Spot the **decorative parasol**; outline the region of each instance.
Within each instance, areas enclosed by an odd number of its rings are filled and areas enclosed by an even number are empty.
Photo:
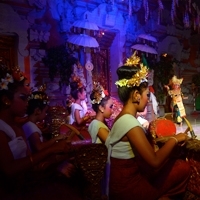
[[[83,28],[85,29],[98,31],[99,30],[98,26],[94,23],[90,22],[86,19],[84,20],[78,20],[74,22],[72,26],[74,27]]]
[[[141,34],[137,37],[143,39],[157,43],[157,39],[154,37],[148,34]]]
[[[136,44],[131,47],[132,49],[144,52],[152,54],[158,54],[156,50],[152,47],[149,46],[145,44],[144,45],[142,44]]]
[[[88,35],[84,34],[80,34],[78,35],[72,35],[68,38],[67,42],[75,45],[86,47],[92,48],[96,48],[100,46],[99,45],[96,39]]]

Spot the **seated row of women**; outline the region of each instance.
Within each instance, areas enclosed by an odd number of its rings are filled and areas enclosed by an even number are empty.
[[[107,137],[111,127],[115,115],[119,114],[119,110],[123,109],[122,108],[122,104],[117,101],[117,105],[114,105],[114,98],[109,95],[108,91],[103,88],[103,86],[95,82],[93,86],[93,89],[90,95],[90,102],[92,106],[92,109],[88,109],[86,102],[86,91],[84,86],[81,81],[78,77],[74,77],[70,84],[71,92],[71,96],[67,99],[66,104],[67,109],[69,114],[68,118],[67,123],[72,124],[76,126],[82,126],[89,125],[88,130],[92,138],[92,143],[104,143]],[[137,118],[144,128],[148,130],[149,122],[144,118],[140,117],[142,113],[145,116],[147,111],[146,107],[144,112],[137,113]],[[119,106],[119,108],[113,113],[114,106]],[[116,104],[116,99],[115,102]]]
[[[183,133],[178,133],[169,138],[163,146],[155,152],[145,133],[144,129],[137,119],[137,113],[144,111],[149,99],[150,94],[148,84],[148,68],[141,63],[139,57],[134,54],[131,58],[128,59],[126,64],[117,69],[118,81],[116,81],[118,92],[118,96],[123,105],[121,111],[114,120],[111,129],[106,125],[106,118],[109,118],[112,112],[112,108],[113,104],[112,100],[99,84],[93,91],[91,98],[92,107],[96,113],[95,119],[89,124],[88,130],[94,143],[104,142],[108,149],[107,184],[108,182],[107,188],[109,199],[113,200],[134,199],[142,200],[147,199],[151,200],[162,199],[183,199],[183,197],[191,171],[189,164],[185,160],[174,158],[173,155],[174,150],[178,145],[180,148],[184,145],[188,138],[187,134]],[[79,114],[79,109],[75,109],[75,116]],[[83,115],[81,119],[87,121],[87,119]]]
[[[34,180],[35,173],[34,172],[45,168],[49,161],[52,163],[56,163],[68,159],[68,155],[70,148],[70,142],[66,140],[66,136],[62,135],[45,142],[43,140],[41,132],[36,125],[36,122],[40,121],[46,114],[48,107],[48,99],[46,99],[40,91],[34,92],[30,95],[30,89],[28,81],[19,68],[10,69],[1,63],[0,72],[0,195],[1,199],[7,199],[9,195],[14,195],[16,191],[18,193],[26,188],[27,184]],[[27,118],[23,117],[28,114]]]
[[[169,199],[179,197],[184,194],[190,173],[190,166],[183,160],[172,159],[172,155],[173,151],[177,145],[183,145],[188,138],[187,134],[181,133],[175,135],[168,140],[159,150],[155,152],[148,140],[145,134],[145,130],[136,118],[138,112],[143,112],[147,104],[149,98],[148,79],[148,69],[140,63],[134,54],[132,63],[128,62],[124,66],[117,68],[118,81],[116,82],[119,98],[123,104],[122,110],[115,119],[111,129],[106,125],[106,119],[111,116],[113,104],[112,99],[101,85],[97,84],[94,89],[91,95],[91,99],[92,107],[95,112],[95,118],[89,124],[88,130],[91,135],[93,143],[104,142],[108,149],[108,169],[107,178],[109,181],[108,194],[110,199],[118,200],[129,199],[137,199],[141,200],[146,199]],[[70,144],[65,135],[60,135],[45,142],[43,141],[42,134],[36,125],[36,122],[42,120],[46,114],[48,107],[48,98],[42,93],[38,91],[34,92],[30,95],[30,89],[24,76],[19,69],[11,71],[2,65],[0,75],[1,77],[0,91],[0,169],[2,180],[7,180],[10,188],[10,178],[14,175],[21,175],[39,164],[50,156],[58,153],[67,154],[70,148]],[[85,91],[80,86],[76,91],[76,95],[72,93],[75,102],[72,104],[71,109],[70,123],[86,123],[92,115],[84,115],[86,114],[81,103],[85,98]],[[28,119],[23,125],[16,124],[16,118],[23,117],[27,111]],[[3,181],[5,187],[6,181]],[[81,112],[85,113],[82,116]]]

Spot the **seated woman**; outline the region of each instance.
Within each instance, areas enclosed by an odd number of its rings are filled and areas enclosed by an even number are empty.
[[[87,113],[87,109],[85,101],[86,97],[86,93],[85,88],[81,82],[80,78],[76,77],[73,77],[71,83],[70,82],[71,91],[71,95],[74,100],[74,103],[72,103],[71,108],[71,112],[70,116],[69,123],[70,124],[76,123],[76,125],[85,125],[88,121],[89,123],[90,118],[91,118],[90,114]]]
[[[112,111],[113,103],[111,98],[108,94],[108,92],[104,90],[102,86],[98,84],[96,84],[90,96],[93,110],[96,112],[96,116],[94,120],[89,124],[88,130],[92,138],[92,143],[105,143],[105,141],[107,137],[110,130],[109,129],[105,120],[106,119],[110,118],[111,114],[112,116]]]
[[[23,129],[30,148],[33,154],[34,153],[50,147],[60,140],[62,140],[66,139],[66,135],[62,134],[52,138],[50,140],[44,141],[43,134],[42,136],[42,132],[40,129],[37,125],[37,123],[42,122],[45,118],[48,112],[49,105],[49,100],[47,94],[42,90],[41,86],[40,89],[41,90],[32,92],[28,100],[27,114],[28,118],[27,122],[23,125]]]
[[[25,115],[27,107],[28,99],[30,92],[26,84],[25,83],[26,79],[17,67],[12,70],[8,69],[5,65],[1,65],[0,70],[0,136],[0,194],[1,198],[7,195],[8,190],[13,193],[18,188],[20,184],[22,179],[26,177],[25,174],[32,170],[34,166],[37,166],[44,161],[50,156],[56,153],[64,153],[68,152],[70,147],[68,143],[63,140],[50,148],[47,148],[42,151],[38,153],[32,154],[27,144],[25,136],[21,125],[17,124],[15,119],[18,117],[22,117]]]
[[[118,93],[119,99],[123,102],[123,106],[122,110],[116,118],[105,143],[108,148],[108,163],[110,163],[110,171],[109,194],[110,200],[121,200],[130,199],[151,200],[176,198],[184,193],[190,173],[190,167],[188,163],[183,160],[172,158],[173,151],[177,145],[183,145],[188,138],[187,134],[181,133],[177,134],[169,139],[159,150],[155,152],[148,140],[142,127],[136,118],[137,112],[143,112],[149,99],[149,92],[147,80],[148,69],[140,62],[140,58],[134,54],[131,58],[129,58],[124,66],[122,66],[117,69],[118,80],[116,84],[118,88]]]

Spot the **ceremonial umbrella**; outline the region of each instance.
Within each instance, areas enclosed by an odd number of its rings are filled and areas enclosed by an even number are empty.
[[[140,38],[150,41],[157,43],[157,39],[154,37],[148,34],[141,34],[137,37]]]
[[[130,47],[133,48],[131,49],[138,50],[139,51],[148,53],[153,54],[158,54],[156,50],[152,47],[148,46],[150,45],[142,44],[136,44]]]
[[[74,27],[83,28],[85,29],[98,31],[99,30],[98,26],[94,23],[90,22],[86,19],[84,20],[78,20],[74,22],[72,26]]]
[[[99,46],[99,45],[96,39],[95,38],[85,34],[75,34],[77,35],[72,35],[68,38],[67,42],[72,44],[85,47],[94,48],[98,48]]]

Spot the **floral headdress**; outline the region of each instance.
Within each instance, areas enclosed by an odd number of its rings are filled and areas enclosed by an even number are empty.
[[[98,83],[95,82],[93,87],[94,99],[92,100],[91,101],[92,104],[100,104],[100,103],[104,97],[109,95],[108,94],[107,90],[104,90],[103,86],[102,86]]]
[[[176,84],[181,85],[183,80],[183,78],[178,79],[177,76],[174,75],[170,80],[169,83],[169,85],[173,85]]]
[[[2,78],[0,82],[0,90],[8,90],[8,85],[9,83],[13,83],[15,81],[20,81],[24,80],[25,76],[23,74],[20,70],[19,67],[15,67],[11,70],[11,74],[7,73],[6,74],[5,78]],[[1,67],[3,67],[2,65]]]
[[[70,96],[66,99],[66,105],[67,107],[71,107],[71,106],[74,102],[73,98]]]
[[[82,83],[80,78],[74,75],[71,77],[71,82],[76,82],[78,86],[78,89],[82,88],[83,87],[84,87],[83,83]]]
[[[115,83],[117,86],[118,87],[123,87],[123,86],[127,87],[131,87],[138,86],[143,82],[147,82],[148,68],[146,66],[145,67],[141,61],[140,63],[140,58],[136,55],[137,51],[135,51],[133,55],[129,58],[126,61],[125,66],[131,66],[129,67],[140,65],[140,67],[141,69],[129,79],[122,79],[115,82]]]
[[[43,101],[43,104],[47,104],[48,106],[49,102],[49,99],[46,93],[45,94],[46,86],[45,84],[39,87],[37,92],[35,91],[34,90],[30,96],[29,96],[28,100],[31,100],[36,99],[34,100],[38,99]]]

